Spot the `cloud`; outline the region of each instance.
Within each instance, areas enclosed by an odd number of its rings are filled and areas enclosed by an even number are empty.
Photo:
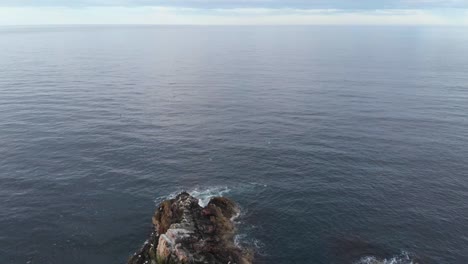
[[[194,24],[217,24],[221,25],[262,24],[328,24],[425,25],[467,25],[468,0],[334,0],[0,0],[0,25],[51,24]]]
[[[348,10],[342,9],[310,9],[288,8],[225,8],[209,9],[178,7],[156,7],[152,6],[136,7],[127,7],[123,6],[107,7],[94,7],[73,8],[65,7],[8,7],[0,8],[0,25],[27,25],[50,24],[167,24],[200,25],[337,25],[347,24],[362,25],[468,25],[468,11],[460,10],[456,12],[442,13],[425,10],[409,9]]]
[[[468,0],[361,0],[357,1],[353,0],[0,0],[0,6],[33,7],[92,7],[115,6],[123,6],[127,7],[146,6],[179,7],[211,9],[224,8],[222,9],[241,8],[284,8],[307,9],[365,9],[369,10],[374,9],[420,9],[443,8],[468,8]]]

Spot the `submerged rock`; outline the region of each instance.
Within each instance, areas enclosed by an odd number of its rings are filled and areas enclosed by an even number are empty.
[[[207,206],[203,208],[198,204],[198,200],[185,192],[180,194],[175,198],[162,202],[153,217],[153,232],[140,250],[129,260],[128,264],[204,263],[227,264],[247,264],[252,263],[252,253],[248,250],[240,248],[234,244],[235,229],[233,219],[240,211],[237,205],[232,201],[223,197],[216,197],[211,199]]]

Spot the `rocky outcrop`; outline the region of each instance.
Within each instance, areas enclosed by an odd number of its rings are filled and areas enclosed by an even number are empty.
[[[239,207],[232,201],[223,197],[216,197],[211,199],[207,206],[203,208],[198,204],[198,200],[187,193],[181,193],[176,198],[162,202],[153,217],[153,232],[140,250],[129,260],[127,264],[173,264],[184,263],[247,264],[252,263],[252,254],[248,250],[237,247],[234,242],[235,230],[233,218],[239,214]]]

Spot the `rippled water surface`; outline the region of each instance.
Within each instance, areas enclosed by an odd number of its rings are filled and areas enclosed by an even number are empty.
[[[235,199],[242,207],[240,243],[257,248],[257,263],[369,263],[374,260],[399,260],[402,264],[410,254],[431,263],[468,263],[468,30],[460,28],[342,27],[39,27],[32,28],[3,27],[0,33],[0,263],[85,263],[89,264],[122,263],[138,248],[148,235],[155,203],[177,191],[188,190],[203,198],[219,193]]]

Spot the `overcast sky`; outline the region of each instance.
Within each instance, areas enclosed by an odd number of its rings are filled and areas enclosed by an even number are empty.
[[[0,25],[78,24],[230,24],[273,24],[364,24],[379,25],[383,24],[424,25],[461,25],[468,26],[468,0],[315,0],[0,0]]]

